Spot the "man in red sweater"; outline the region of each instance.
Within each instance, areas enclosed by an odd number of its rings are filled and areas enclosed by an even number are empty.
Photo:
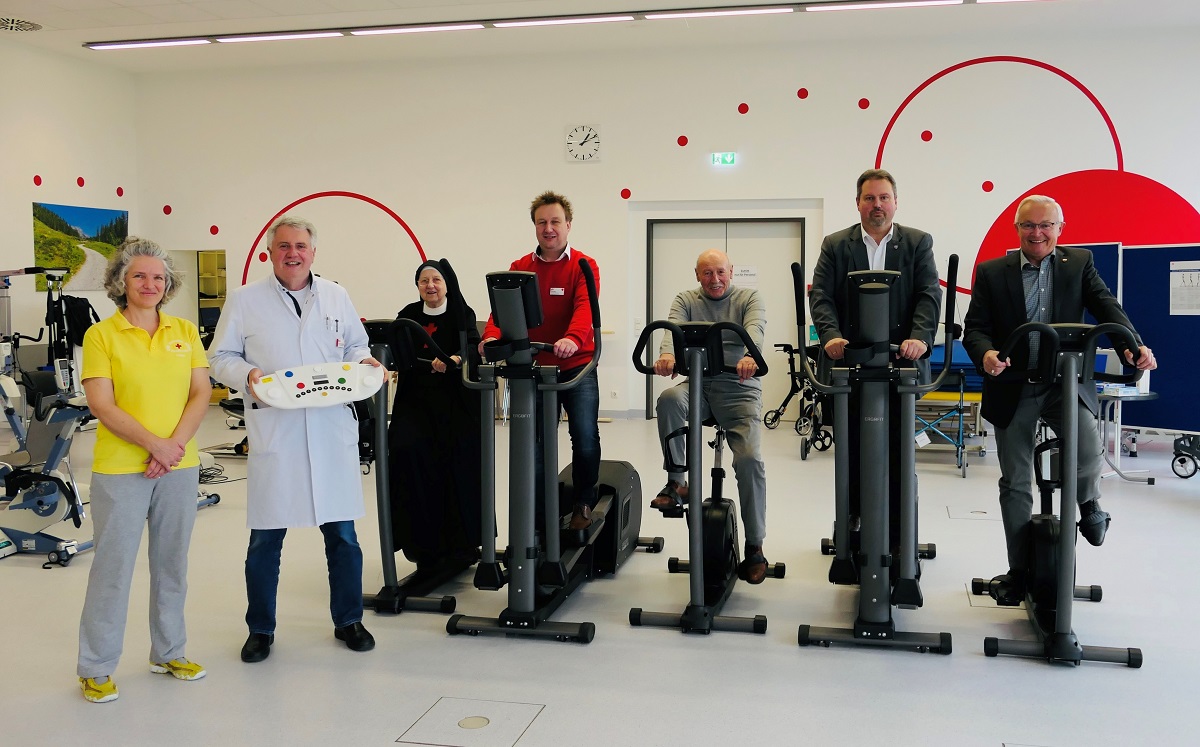
[[[578,263],[581,258],[587,260],[595,278],[598,294],[600,278],[596,261],[569,245],[568,238],[573,217],[570,202],[563,196],[548,190],[533,200],[530,210],[538,245],[533,252],[514,261],[509,270],[537,273],[544,323],[529,330],[529,340],[554,344],[552,350],[536,353],[537,364],[559,367],[558,381],[570,380],[592,360],[595,348],[591,310],[585,280]],[[579,530],[591,526],[591,514],[597,500],[595,489],[601,458],[598,418],[599,392],[597,373],[594,369],[577,387],[558,394],[559,406],[567,411],[572,450],[574,509],[569,528]],[[501,332],[490,316],[479,349],[482,356],[484,343],[500,338]],[[558,469],[555,464],[546,469]]]

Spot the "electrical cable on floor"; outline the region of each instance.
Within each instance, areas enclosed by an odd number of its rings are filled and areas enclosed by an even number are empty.
[[[224,475],[224,465],[216,464],[211,467],[200,467],[199,480],[199,484],[216,484],[228,482],[231,480]]]

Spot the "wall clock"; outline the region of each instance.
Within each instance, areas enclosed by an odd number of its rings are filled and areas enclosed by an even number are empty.
[[[569,128],[565,138],[566,156],[568,161],[583,162],[596,161],[600,160],[601,146],[600,135],[597,125],[580,125]]]

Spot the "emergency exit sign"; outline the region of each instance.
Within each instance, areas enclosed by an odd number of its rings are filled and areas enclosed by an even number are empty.
[[[735,165],[736,157],[736,152],[715,152],[711,154],[712,161],[712,165],[717,166],[730,166]]]

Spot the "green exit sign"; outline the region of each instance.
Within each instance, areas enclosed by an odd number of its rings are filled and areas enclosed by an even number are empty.
[[[715,152],[711,154],[712,161],[712,165],[719,166],[730,166],[735,165],[736,157],[736,152]]]

